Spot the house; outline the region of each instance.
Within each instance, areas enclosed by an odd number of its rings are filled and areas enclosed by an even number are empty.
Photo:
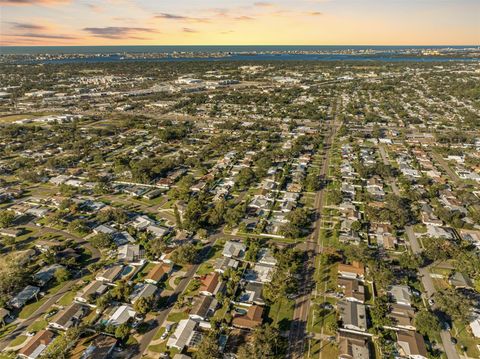
[[[395,302],[395,303],[407,306],[411,306],[411,295],[412,293],[410,287],[406,285],[393,285],[395,286],[391,286],[388,292]]]
[[[113,240],[117,247],[120,246],[130,243],[134,243],[135,241],[134,237],[131,235],[126,231],[121,231],[123,232],[117,232],[113,234]]]
[[[243,243],[235,241],[227,241],[224,246],[222,253],[223,256],[229,258],[241,258],[245,255],[246,247]]]
[[[145,251],[137,244],[127,244],[122,246],[118,250],[118,260],[125,263],[136,264],[140,265],[144,263]]]
[[[344,298],[348,301],[352,301],[360,303],[364,303],[365,299],[365,288],[363,284],[358,279],[352,278],[347,278],[340,277],[338,280],[338,287],[343,288]]]
[[[271,282],[272,278],[275,268],[269,265],[266,265],[257,263],[253,268],[246,271],[244,277],[245,280],[249,282],[264,283]]]
[[[130,302],[133,304],[139,299],[142,298],[149,298],[154,297],[156,293],[158,288],[156,285],[148,283],[136,283],[131,294],[129,297]]]
[[[77,293],[77,296],[75,297],[75,301],[84,304],[94,307],[96,306],[94,303],[97,298],[108,290],[108,286],[104,283],[96,280],[90,283]]]
[[[393,326],[397,328],[411,330],[415,330],[415,326],[413,324],[413,320],[415,316],[415,311],[411,306],[407,306],[394,303],[396,304],[391,304],[391,310],[387,317],[392,318]]]
[[[258,256],[257,254],[258,259],[258,263],[265,265],[274,266],[277,264],[277,260],[272,254],[270,249],[268,248],[261,248],[258,252]]]
[[[37,297],[37,295],[40,291],[40,288],[35,286],[27,285],[26,287],[13,298],[8,302],[8,305],[16,309],[20,309],[21,308],[30,300]]]
[[[41,330],[27,342],[27,344],[18,352],[18,356],[22,358],[35,359],[41,356],[44,351],[54,339],[54,333],[48,330]]]
[[[343,300],[339,302],[337,306],[342,323],[344,328],[357,331],[361,331],[363,332],[367,330],[367,324],[366,309],[365,305],[355,302]]]
[[[470,323],[469,324],[471,330],[474,337],[476,338],[480,338],[480,313],[476,312],[474,312]]]
[[[170,273],[171,273],[172,267],[171,265],[164,263],[158,263],[152,268],[144,279],[144,281],[153,284],[157,284],[167,278]]]
[[[113,266],[105,269],[94,278],[98,281],[99,281],[112,284],[113,283],[119,278],[123,270],[124,266],[122,265],[115,265]]]
[[[452,276],[448,280],[450,284],[451,285],[456,289],[462,288],[469,289],[473,288],[473,284],[471,279],[465,274],[457,271],[458,272],[454,272]]]
[[[107,225],[101,224],[93,229],[93,233],[98,234],[102,234],[113,235],[116,231],[117,230]]]
[[[163,227],[156,225],[149,225],[146,229],[146,230],[157,238],[160,238],[164,236],[170,232],[170,229],[165,227]]]
[[[223,274],[228,268],[237,269],[239,264],[239,261],[232,258],[224,257],[219,257],[215,262],[215,263],[214,267],[216,272]]]
[[[0,235],[13,238],[16,238],[22,235],[23,234],[23,230],[22,229],[12,228],[4,228],[0,229]]]
[[[262,306],[266,304],[265,303],[262,293],[263,289],[263,284],[259,283],[249,282],[246,286],[243,293],[242,294],[239,299],[240,303],[249,305],[253,305],[253,304]]]
[[[207,321],[209,317],[211,317],[214,313],[218,304],[217,300],[213,297],[207,296],[197,296],[194,300],[192,308],[189,314],[189,318],[199,321]]]
[[[169,338],[167,342],[167,348],[175,348],[181,352],[187,346],[189,346],[199,341],[200,335],[196,330],[198,326],[198,322],[192,319],[184,319],[179,322],[173,334]]]
[[[117,339],[113,337],[103,334],[99,334],[91,343],[85,350],[80,358],[81,359],[104,359],[108,358],[113,351],[117,343]]]
[[[218,292],[222,292],[224,287],[224,283],[220,281],[220,276],[218,272],[214,272],[207,275],[202,281],[199,291],[199,293],[204,295],[207,296],[215,296]]]
[[[111,325],[116,326],[129,322],[128,321],[136,316],[136,312],[134,310],[130,305],[124,304],[113,308],[110,312],[110,316],[108,320],[107,321],[107,325]]]
[[[65,269],[65,267],[61,265],[57,264],[53,264],[53,265],[48,266],[41,269],[36,273],[34,274],[33,278],[36,283],[41,287],[45,286],[48,282],[54,278],[55,274],[56,271],[60,269]]]
[[[460,230],[460,235],[462,239],[467,241],[474,245],[477,249],[478,250],[480,250],[480,231],[461,229]]]
[[[442,238],[450,240],[454,239],[455,237],[451,229],[449,228],[437,226],[429,225],[427,225],[427,231],[425,235],[435,238]]]
[[[338,349],[338,359],[370,359],[370,349],[369,351],[370,344],[369,337],[358,333],[358,334],[341,330],[339,330],[337,335]]]
[[[67,330],[72,327],[77,325],[80,321],[87,313],[87,307],[81,305],[77,303],[72,303],[72,304],[58,312],[53,318],[49,324],[49,327],[60,330]]]
[[[427,359],[428,355],[423,337],[423,336],[418,333],[414,331],[397,331],[397,343],[400,354],[412,359]]]
[[[355,261],[353,261],[351,265],[347,264],[339,264],[338,267],[338,274],[341,276],[349,278],[357,278],[363,280],[365,275],[365,269],[363,264],[359,262]]]
[[[131,223],[132,226],[136,229],[141,231],[147,229],[147,227],[151,225],[155,225],[156,223],[155,221],[147,216],[143,215],[140,215],[136,217],[135,218]]]
[[[243,329],[252,329],[256,327],[261,325],[263,321],[263,307],[255,305],[251,305],[246,314],[233,317],[232,326]]]

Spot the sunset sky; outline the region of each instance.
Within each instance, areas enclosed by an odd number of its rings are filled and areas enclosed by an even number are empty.
[[[397,45],[480,45],[480,0],[287,0],[265,1],[235,0],[0,0],[0,45],[218,45]]]

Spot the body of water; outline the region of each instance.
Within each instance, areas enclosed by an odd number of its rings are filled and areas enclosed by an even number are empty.
[[[479,46],[38,46],[20,47],[10,46],[0,48],[0,54],[7,55],[47,55],[46,57],[38,58],[27,62],[42,63],[75,63],[84,62],[88,63],[103,62],[134,61],[152,61],[156,62],[177,61],[273,61],[303,60],[320,61],[386,61],[395,62],[408,61],[421,62],[444,61],[479,61],[480,57],[466,57],[460,56],[468,51],[479,51]],[[427,50],[443,52],[443,56],[427,55],[422,53]],[[148,57],[153,54],[163,54],[162,57]],[[83,54],[75,58],[74,54]],[[129,58],[129,54],[134,56]]]

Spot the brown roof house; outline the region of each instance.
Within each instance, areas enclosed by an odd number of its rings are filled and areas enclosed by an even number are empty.
[[[53,340],[54,336],[54,333],[48,330],[40,330],[35,336],[31,338],[23,348],[19,351],[18,356],[22,358],[35,359],[41,356],[42,352],[46,349]]]
[[[357,279],[351,278],[347,278],[339,277],[338,280],[338,287],[342,288],[344,293],[344,297],[347,301],[351,301],[360,303],[364,303],[365,299],[365,288],[362,282]]]
[[[232,323],[234,327],[245,329],[252,329],[262,324],[263,320],[262,315],[263,317],[263,307],[255,305],[252,305],[248,310],[246,314],[234,317]]]
[[[414,331],[398,331],[397,334],[397,343],[400,354],[413,359],[427,359],[428,356],[424,340],[422,335]]]
[[[364,335],[343,331],[342,330],[338,332],[337,340],[338,344],[338,359],[370,359],[369,341],[369,337]]]
[[[195,297],[193,305],[189,315],[190,318],[195,320],[202,321],[207,321],[209,317],[211,317],[214,313],[218,304],[217,300],[213,297],[207,296],[199,296]]]
[[[171,265],[164,263],[158,263],[153,267],[145,278],[144,280],[149,283],[154,284],[156,284],[167,278],[170,273],[171,273],[172,267]]]
[[[222,292],[224,288],[224,283],[220,281],[220,274],[216,272],[207,275],[202,281],[202,283],[200,287],[199,293],[204,295],[207,296],[215,296],[218,292]]]
[[[343,277],[352,278],[364,279],[365,273],[365,268],[363,264],[359,262],[355,261],[353,261],[351,265],[347,264],[339,264],[338,267],[338,274]]]

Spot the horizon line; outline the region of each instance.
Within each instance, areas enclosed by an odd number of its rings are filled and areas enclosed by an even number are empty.
[[[160,46],[177,47],[191,47],[195,46],[202,47],[226,47],[230,46],[243,47],[258,47],[263,46],[267,47],[290,46],[306,47],[325,46],[343,46],[372,47],[376,46],[403,47],[422,47],[426,46],[443,47],[480,47],[480,44],[463,44],[459,45],[449,44],[423,44],[419,45],[405,44],[398,45],[386,44],[333,44],[335,45],[317,44],[310,45],[302,44],[251,44],[247,45],[243,44],[239,45],[233,44],[218,44],[214,45],[194,44],[172,45],[162,44],[154,45],[150,44],[146,45],[131,45],[120,44],[118,45],[1,45],[5,48],[10,47],[156,47]]]

